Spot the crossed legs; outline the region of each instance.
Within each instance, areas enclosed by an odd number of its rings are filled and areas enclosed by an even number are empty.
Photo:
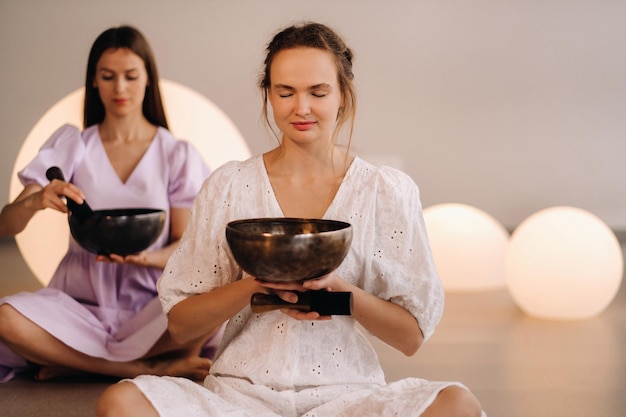
[[[482,408],[477,398],[468,390],[458,386],[451,386],[440,391],[435,400],[422,414],[421,417],[442,417],[446,416],[455,417],[480,417],[482,413]]]
[[[126,381],[122,381],[107,388],[97,401],[96,412],[97,417],[133,417],[137,416],[148,417],[159,417],[158,412],[135,384]],[[433,403],[422,413],[420,417],[481,417],[482,409],[478,400],[470,391],[458,386],[451,386],[440,391]]]
[[[2,304],[0,308],[0,340],[17,354],[29,361],[42,366],[38,379],[47,379],[70,372],[79,372],[99,374],[123,378],[130,378],[143,374],[180,376],[196,379],[202,379],[207,375],[211,364],[209,359],[200,357],[199,353],[205,339],[195,341],[185,345],[176,344],[166,332],[143,358],[127,362],[116,362],[86,355],[71,348],[22,315],[9,304]]]
[[[109,386],[102,394],[99,398],[96,405],[96,417],[134,417],[138,416],[147,417],[159,417],[159,414],[149,401],[143,394],[135,384],[123,380],[122,382]]]

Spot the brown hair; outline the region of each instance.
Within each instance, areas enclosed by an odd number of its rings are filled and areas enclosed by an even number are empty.
[[[151,48],[144,36],[136,29],[130,26],[121,26],[108,29],[98,36],[91,48],[89,55],[86,74],[84,109],[84,128],[103,122],[105,115],[105,109],[94,83],[97,63],[104,52],[110,49],[127,48],[140,57],[145,65],[148,77],[148,82],[143,103],[143,114],[149,122],[157,126],[168,127],[159,87],[159,79],[155,60]]]
[[[270,72],[271,65],[276,54],[282,50],[303,47],[317,48],[328,52],[334,57],[337,69],[338,78],[343,104],[337,116],[337,125],[332,139],[336,140],[338,133],[344,124],[349,123],[348,143],[350,142],[354,126],[354,119],[356,112],[356,92],[353,82],[354,76],[352,70],[353,53],[337,33],[323,24],[311,22],[306,22],[301,24],[289,26],[276,34],[266,48],[266,57],[264,61],[264,69],[259,78],[259,86],[261,90],[263,99],[263,118],[265,122],[272,130],[268,115],[268,96],[271,85]]]

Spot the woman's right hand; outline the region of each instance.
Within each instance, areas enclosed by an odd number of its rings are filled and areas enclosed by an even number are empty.
[[[35,213],[46,208],[51,208],[66,214],[69,211],[63,199],[65,197],[74,199],[79,204],[83,202],[84,196],[82,192],[74,185],[60,180],[54,180],[44,187],[37,184],[30,184],[26,186],[13,202],[5,205],[0,213],[0,236],[5,237],[9,237],[14,236],[22,231],[26,226]]]
[[[254,280],[256,282],[269,292],[276,294],[283,300],[289,303],[296,303],[298,300],[297,292],[303,292],[307,291],[311,288],[310,284],[305,285],[299,282],[269,282],[257,279]],[[331,320],[333,316],[321,316],[318,312],[314,311],[305,312],[298,309],[294,309],[286,307],[281,309],[282,312],[297,320]],[[321,283],[314,289],[327,290],[332,290],[329,286]],[[312,281],[321,281],[329,276],[328,274],[322,278]]]
[[[73,199],[77,204],[81,204],[84,200],[84,195],[80,189],[71,183],[55,179],[54,178],[51,182],[41,189],[41,191],[32,195],[38,200],[36,203],[39,207],[39,209],[50,208],[66,213],[69,212],[65,201],[63,201],[63,197]]]

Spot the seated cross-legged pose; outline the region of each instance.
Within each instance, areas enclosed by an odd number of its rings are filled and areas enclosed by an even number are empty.
[[[334,31],[322,24],[308,23],[284,28],[269,43],[260,82],[266,119],[270,105],[279,142],[275,149],[242,162],[230,162],[217,169],[204,184],[195,201],[192,216],[177,251],[171,257],[158,284],[160,298],[168,315],[170,334],[183,343],[197,339],[229,319],[216,359],[202,385],[183,378],[147,376],[124,380],[107,388],[97,402],[98,417],[151,416],[251,416],[266,417],[289,416],[425,416],[482,416],[481,404],[468,389],[458,382],[437,382],[411,377],[387,384],[376,354],[360,327],[407,355],[413,355],[433,332],[443,311],[443,291],[430,253],[417,186],[406,174],[388,167],[377,167],[351,155],[339,139],[341,127],[348,126],[348,144],[356,106],[351,51]],[[302,282],[270,283],[243,273],[234,260],[225,237],[225,225],[234,220],[267,217],[323,218],[349,222],[353,228],[352,246],[342,264],[333,272],[316,279]],[[311,290],[353,292],[353,308],[351,316],[325,316],[290,308],[254,314],[249,305],[253,292],[273,293],[290,303],[297,301],[297,292]]]
[[[182,343],[175,341],[167,330],[167,320],[157,296],[156,282],[188,223],[191,205],[209,171],[198,151],[188,142],[178,140],[169,132],[159,90],[157,70],[150,47],[141,33],[132,27],[124,26],[106,30],[93,43],[88,60],[85,90],[84,131],[68,125],[60,127],[44,144],[35,158],[18,175],[25,188],[14,201],[4,206],[0,214],[0,236],[14,236],[23,230],[36,212],[48,208],[68,213],[65,197],[82,204],[86,194],[93,210],[142,207],[165,210],[166,216],[163,232],[152,246],[138,254],[97,256],[80,247],[72,238],[67,253],[56,270],[47,288],[31,293],[21,293],[0,299],[0,382],[10,380],[19,372],[35,368],[36,379],[45,380],[61,376],[89,373],[124,378],[144,374],[169,375],[201,379],[207,374],[221,334],[219,324]],[[46,179],[46,170],[54,165],[60,167],[67,181]]]

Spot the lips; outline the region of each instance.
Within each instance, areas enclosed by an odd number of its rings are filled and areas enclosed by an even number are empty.
[[[315,122],[311,121],[300,121],[298,122],[292,122],[292,124],[297,130],[301,131],[305,131],[311,128],[311,127],[315,125]]]
[[[122,105],[127,103],[129,101],[126,99],[114,99],[113,101],[118,105]]]

